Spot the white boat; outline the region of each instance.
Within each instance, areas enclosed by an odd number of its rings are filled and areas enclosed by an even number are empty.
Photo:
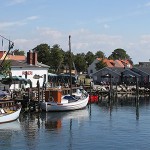
[[[52,111],[68,111],[82,109],[86,107],[88,103],[89,98],[89,94],[85,92],[81,94],[83,95],[79,96],[81,97],[77,96],[77,97],[73,95],[67,95],[61,96],[61,92],[59,91],[55,91],[56,94],[57,92],[60,93],[55,95],[59,95],[58,97],[54,96],[53,100],[45,101],[41,102],[40,106],[42,110],[47,111],[45,112]]]
[[[61,90],[54,90],[56,91],[51,91],[52,99],[47,99],[40,104],[42,110],[47,111],[45,112],[52,111],[66,111],[77,110],[85,108],[87,106],[89,99],[89,94],[83,90],[70,95],[66,95],[62,96],[62,94]],[[70,89],[72,92],[72,82],[71,67],[69,67],[70,77],[70,85],[71,85]],[[69,43],[70,59],[71,57],[71,45],[70,40],[71,36],[69,36]],[[71,66],[70,64],[69,66]]]
[[[14,101],[10,100],[0,100],[0,106],[1,104],[0,111],[0,124],[3,123],[11,122],[17,120],[19,117],[21,110],[21,106],[19,105],[14,105]]]

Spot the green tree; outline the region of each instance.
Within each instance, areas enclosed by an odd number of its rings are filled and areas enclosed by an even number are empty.
[[[57,73],[58,72],[60,67],[63,62],[64,58],[64,52],[60,47],[58,44],[57,44],[53,45],[53,46],[50,51],[50,63],[51,69],[55,72],[53,73]]]
[[[124,59],[122,60],[126,59],[130,59],[130,57],[126,52],[124,49],[118,48],[117,50],[116,48],[108,58],[109,59],[114,59],[112,60],[120,59]]]
[[[41,44],[37,46],[36,46],[33,50],[37,52],[38,56],[37,59],[39,60],[37,61],[47,65],[50,65],[50,59],[49,61],[50,57],[50,46],[47,45],[49,44]]]
[[[105,58],[105,54],[101,51],[97,51],[95,54],[95,57],[98,58]]]
[[[96,66],[95,69],[98,70],[99,70],[107,66],[105,62],[102,60],[104,59],[100,60],[97,64],[96,62]]]
[[[22,50],[16,49],[15,50],[11,52],[11,54],[24,56],[25,54],[26,53]]]
[[[70,55],[70,51],[66,51],[65,53],[64,51],[64,58],[63,62],[64,66],[65,69],[69,69],[69,66],[71,62],[71,66],[72,68],[70,69],[75,69],[73,65],[74,61],[74,55],[71,51],[71,57]]]
[[[6,77],[9,76],[11,76],[11,61],[9,60],[5,60],[3,64],[3,66],[1,66],[1,70],[0,73]]]
[[[75,59],[74,60],[76,68],[78,72],[85,72],[87,68],[87,66],[85,58],[85,55],[86,54],[83,53],[75,55]]]
[[[88,66],[94,61],[95,57],[93,53],[89,51],[88,51],[85,56],[85,59]]]

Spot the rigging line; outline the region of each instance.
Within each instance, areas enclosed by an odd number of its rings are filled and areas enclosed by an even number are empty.
[[[1,35],[0,36],[1,37],[6,40],[10,42],[14,43],[14,42]]]

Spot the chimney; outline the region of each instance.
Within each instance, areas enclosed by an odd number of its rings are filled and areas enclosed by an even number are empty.
[[[33,56],[32,63],[33,65],[37,65],[37,52],[33,52]]]
[[[32,65],[33,59],[33,54],[29,49],[29,52],[27,52],[27,64]]]

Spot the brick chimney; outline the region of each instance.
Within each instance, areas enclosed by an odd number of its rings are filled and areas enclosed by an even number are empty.
[[[37,65],[37,53],[35,52],[31,52],[30,49],[28,53],[27,51],[27,64],[32,65]]]
[[[32,63],[33,65],[37,65],[37,52],[33,52],[33,56]]]

